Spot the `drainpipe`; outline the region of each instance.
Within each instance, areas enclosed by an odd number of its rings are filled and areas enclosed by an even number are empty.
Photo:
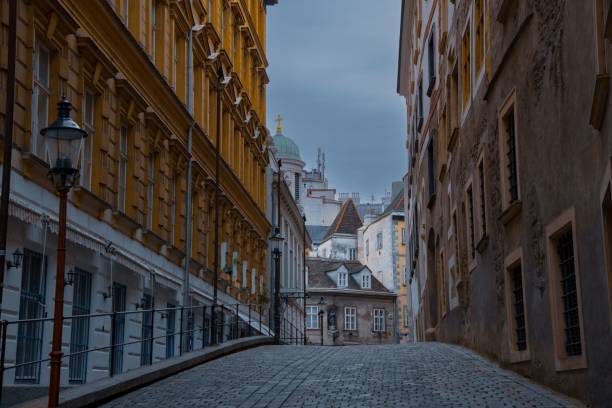
[[[17,25],[17,0],[9,0],[8,55],[7,64],[8,66],[6,100],[6,110],[4,128],[4,149],[3,166],[2,183],[0,203],[0,314],[2,310],[2,305],[6,252],[7,231],[9,211],[10,180],[12,163],[13,127],[15,92],[16,39]]]

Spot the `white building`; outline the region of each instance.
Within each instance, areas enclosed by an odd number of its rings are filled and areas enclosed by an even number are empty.
[[[357,259],[357,231],[363,225],[357,208],[353,200],[349,198],[343,205],[333,222],[328,229],[324,237],[317,247],[316,252],[313,250],[313,256],[325,259],[342,260],[352,261]]]
[[[375,277],[390,291],[398,295],[397,299],[396,312],[400,317],[394,321],[397,325],[394,330],[400,340],[407,340],[410,329],[410,309],[408,289],[408,277],[406,267],[406,233],[404,217],[404,194],[400,189],[383,213],[377,216],[369,215],[365,216],[364,225],[358,231],[358,258],[361,263],[369,267]]]

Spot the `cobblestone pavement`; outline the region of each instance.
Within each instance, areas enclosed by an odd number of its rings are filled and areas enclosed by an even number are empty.
[[[300,346],[265,346],[234,354],[194,368],[153,384],[108,403],[108,407],[331,407],[568,407],[575,405],[513,373],[509,372],[462,348],[438,343],[421,343],[409,345],[334,347]]]

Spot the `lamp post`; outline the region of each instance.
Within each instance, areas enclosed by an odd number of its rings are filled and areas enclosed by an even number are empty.
[[[50,364],[51,368],[48,407],[58,407],[62,350],[63,303],[65,282],[64,276],[65,268],[66,215],[67,205],[67,195],[70,189],[76,182],[79,176],[79,161],[83,144],[83,139],[88,135],[70,117],[71,104],[64,96],[58,104],[58,119],[47,128],[42,129],[40,133],[44,137],[48,161],[50,168],[48,175],[55,187],[59,195],[59,212],[58,217],[59,225],[58,234],[56,280],[53,327],[52,348],[50,355]]]
[[[322,306],[326,305],[325,299],[321,296],[319,303],[318,301],[319,309],[319,316],[320,336],[320,345],[322,346],[324,345],[323,322],[324,310],[323,312]]]
[[[280,261],[282,253],[281,248],[283,238],[280,232],[280,228],[276,226],[274,234],[270,239],[273,248],[272,252],[274,260],[274,324],[275,344],[280,344],[280,327],[281,323],[280,308]]]

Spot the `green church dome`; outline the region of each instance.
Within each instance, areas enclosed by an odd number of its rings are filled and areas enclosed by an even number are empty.
[[[276,133],[273,137],[274,146],[277,148],[276,157],[279,159],[287,159],[301,161],[301,158],[298,146],[293,140],[287,137],[282,134],[281,118],[278,115],[276,119],[277,120]]]

